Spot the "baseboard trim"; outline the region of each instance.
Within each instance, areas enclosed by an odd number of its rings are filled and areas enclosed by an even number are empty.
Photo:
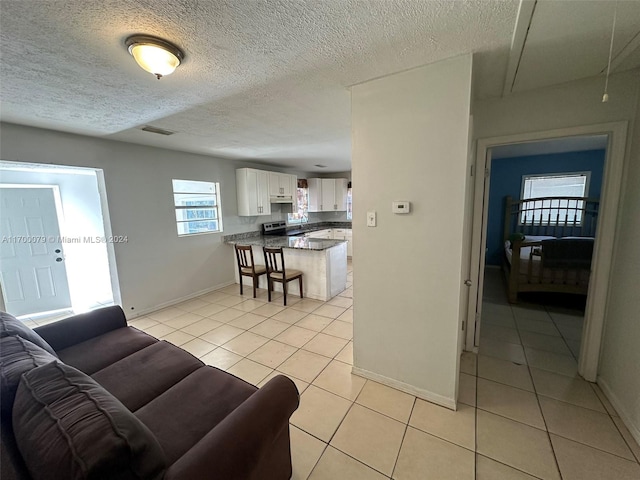
[[[145,315],[152,312],[178,304],[202,295],[204,295],[237,283],[234,281],[230,281],[190,294],[158,305],[134,312],[126,312],[126,318],[129,320]]]
[[[435,404],[448,408],[455,411],[457,407],[455,400],[408,384],[364,369],[353,366],[352,369],[352,373],[361,377],[372,380],[412,395]]]
[[[601,376],[597,376],[597,383],[618,414],[620,418],[638,444],[640,445],[640,427],[634,425],[631,420],[631,416],[628,413],[622,406],[619,400],[605,380]]]

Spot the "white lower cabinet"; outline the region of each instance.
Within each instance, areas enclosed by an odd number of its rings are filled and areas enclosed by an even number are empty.
[[[310,238],[331,239],[333,238],[331,229],[326,229],[322,230],[309,232],[305,235],[305,237]]]
[[[352,229],[332,229],[332,238],[338,240],[347,240],[347,256],[350,257],[352,256]]]

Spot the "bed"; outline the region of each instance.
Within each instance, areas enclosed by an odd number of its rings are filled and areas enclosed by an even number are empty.
[[[591,268],[591,261],[599,211],[599,200],[585,197],[549,197],[524,200],[514,200],[510,197],[505,197],[504,235],[504,254],[503,269],[507,280],[508,298],[510,303],[517,303],[519,292],[557,292],[587,295]]]

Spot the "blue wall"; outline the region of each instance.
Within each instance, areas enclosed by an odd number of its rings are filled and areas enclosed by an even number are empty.
[[[553,173],[563,173],[587,171],[591,172],[588,197],[599,198],[601,189],[605,156],[605,150],[592,150],[586,151],[554,154],[493,159],[491,165],[488,217],[486,265],[500,265],[502,261],[503,244],[504,198],[509,195],[516,199],[520,199],[522,180],[522,175]]]

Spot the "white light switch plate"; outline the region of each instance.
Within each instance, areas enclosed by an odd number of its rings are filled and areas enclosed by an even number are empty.
[[[367,212],[367,226],[370,227],[376,227],[376,217],[377,219],[376,212],[374,211],[369,211],[371,212]]]

